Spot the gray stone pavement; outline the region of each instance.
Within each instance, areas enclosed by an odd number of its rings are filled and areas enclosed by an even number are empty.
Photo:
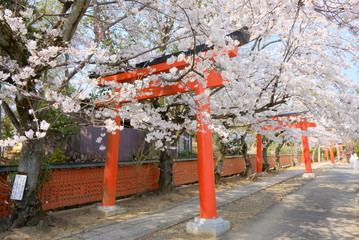
[[[57,238],[55,240],[80,240],[84,239],[91,240],[119,240],[123,239],[130,240],[139,238],[151,233],[161,230],[185,221],[190,220],[199,215],[199,202],[198,198],[196,198],[181,203],[181,204],[148,214],[135,217],[119,222],[112,222],[95,226]],[[305,170],[295,170],[291,171],[287,171],[275,176],[268,178],[264,178],[255,182],[239,186],[217,193],[217,206],[221,206],[229,203],[251,194],[267,188],[288,179],[302,174]],[[329,163],[324,163],[313,166],[313,168],[319,168]]]
[[[335,167],[323,172],[312,181],[303,186],[297,191],[284,197],[282,201],[271,206],[251,219],[251,220],[240,226],[235,227],[229,232],[222,235],[219,239],[224,240],[250,240],[254,239],[259,240],[285,240],[289,239],[298,240],[350,240],[359,239],[359,170],[355,170],[349,165],[336,165]]]

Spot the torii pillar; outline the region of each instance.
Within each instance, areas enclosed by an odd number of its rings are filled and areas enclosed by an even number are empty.
[[[330,155],[331,165],[335,165],[336,162],[335,161],[334,155],[333,146],[328,147],[331,149],[329,151]]]
[[[107,217],[116,215],[125,212],[124,208],[119,208],[121,207],[116,206],[116,188],[118,164],[119,149],[120,137],[120,130],[118,129],[113,133],[107,133],[107,146],[105,166],[104,173],[103,186],[102,205],[97,208],[102,214],[102,215]],[[120,126],[121,118],[117,116],[114,120],[117,126]]]
[[[262,134],[260,134],[258,133],[256,137],[256,170],[256,174],[260,175],[264,175],[263,171],[262,173],[263,166],[262,161],[263,163],[263,147],[262,143],[263,139]]]
[[[328,149],[326,146],[324,150],[325,152],[324,153],[324,157],[327,162],[329,159],[328,155],[329,157]]]
[[[338,161],[340,161],[340,150],[338,144],[335,145],[337,156]]]
[[[340,154],[339,159],[345,160],[346,158],[344,152],[344,147],[341,143],[341,145],[339,145],[339,150]]]
[[[302,158],[305,164],[305,168],[306,172],[301,176],[304,178],[311,178],[315,177],[315,175],[312,171],[311,161],[310,156],[309,145],[308,136],[304,135],[302,135]],[[308,127],[308,122],[305,120],[300,123],[301,130],[305,131]]]
[[[198,83],[198,87],[194,90],[197,98],[196,103],[197,111],[196,115],[197,127],[197,138],[198,160],[199,197],[200,205],[200,217],[186,223],[186,232],[194,234],[201,234],[205,233],[217,236],[229,230],[230,228],[230,222],[217,217],[216,202],[214,171],[214,164],[212,142],[212,131],[208,128],[210,120],[210,112],[209,97],[204,97],[206,88],[203,87],[201,83]]]

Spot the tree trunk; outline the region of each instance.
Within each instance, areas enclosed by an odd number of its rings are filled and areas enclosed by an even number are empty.
[[[159,167],[160,171],[160,174],[158,184],[158,192],[162,193],[166,193],[170,192],[174,190],[173,171],[173,162],[174,158],[173,151],[169,150],[176,147],[181,134],[183,134],[184,130],[185,129],[180,129],[182,130],[178,130],[173,134],[176,136],[171,143],[170,149],[166,149],[162,151],[160,151],[159,161],[160,161]],[[166,140],[163,140],[163,145],[167,144]]]
[[[283,142],[279,143],[275,150],[275,158],[276,168],[278,169],[282,168],[280,161],[280,151],[281,149],[284,145],[285,141],[281,141]]]
[[[41,162],[45,155],[45,147],[44,145],[45,139],[39,139],[37,140],[32,140],[24,143],[23,148],[21,152],[19,165],[18,170],[19,173],[23,173],[27,175],[27,179],[25,191],[23,197],[22,201],[15,201],[13,210],[10,216],[10,228],[36,225],[41,219],[43,215],[43,212],[41,208],[41,203],[38,197],[38,193],[39,187],[41,183],[38,183]]]
[[[253,174],[254,172],[252,168],[252,166],[248,153],[248,147],[245,141],[245,138],[247,134],[246,132],[245,134],[241,136],[241,152],[244,158],[245,162],[246,169],[245,170],[244,175],[248,177],[249,176]]]
[[[264,172],[268,170],[270,166],[268,162],[268,149],[271,144],[274,141],[266,138],[263,139],[266,141],[264,141],[262,153],[263,157],[262,171]]]
[[[249,155],[248,154],[248,147],[246,143],[245,142],[242,146],[242,151],[245,161],[246,167],[245,172],[245,176],[249,176],[253,174],[254,170],[253,172],[252,166]]]
[[[312,152],[311,155],[311,162],[315,162],[315,157],[316,149],[318,148],[314,147]]]
[[[216,160],[215,173],[214,171],[215,177],[215,183],[217,184],[221,183],[222,178],[221,175],[223,167],[224,157],[225,157],[226,149],[225,145],[219,140],[218,142],[219,152],[218,156]]]
[[[174,190],[173,169],[173,162],[174,158],[173,151],[169,150],[171,149],[175,146],[177,146],[177,143],[182,132],[183,131],[177,131],[176,134],[176,138],[171,144],[171,145],[170,149],[165,149],[162,151],[160,151],[159,158],[160,163],[159,164],[160,174],[158,184],[158,192],[161,193],[166,193],[170,192]],[[167,143],[164,139],[163,142],[164,146]]]
[[[216,184],[220,184],[222,182],[222,178],[221,174],[223,167],[224,157],[221,153],[220,156],[219,155],[216,162],[215,173],[215,182]]]
[[[292,166],[294,166],[298,165],[298,145],[295,141],[294,143],[293,156],[292,162]]]
[[[165,149],[161,151],[160,150],[159,159],[160,162],[158,166],[160,170],[160,174],[158,182],[158,193],[166,193],[170,192],[174,190],[173,171],[173,162],[174,158],[172,150]],[[183,113],[179,107],[180,106],[176,106],[175,109],[172,109],[172,113],[169,109],[166,111],[161,111],[161,119],[167,121],[171,121],[177,124],[183,124],[185,119],[179,115]],[[175,136],[171,143],[170,149],[176,148],[178,141],[180,137],[184,132],[184,128],[178,130],[172,130],[172,136]],[[152,103],[154,108],[157,109],[161,107],[161,105],[157,99],[156,99],[150,103]],[[170,120],[168,116],[171,112],[174,117]],[[163,146],[166,146],[168,144],[166,140],[163,140]]]
[[[166,193],[170,192],[174,190],[173,173],[173,154],[168,151],[171,151],[166,149],[162,151],[160,151],[159,161],[160,161],[159,165],[160,173],[158,184],[158,192],[162,193]]]

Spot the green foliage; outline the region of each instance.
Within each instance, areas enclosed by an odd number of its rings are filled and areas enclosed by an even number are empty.
[[[149,155],[147,155],[147,154],[143,152],[143,148],[141,147],[137,150],[139,151],[134,152],[132,158],[133,156],[133,161],[134,159],[137,163],[141,163],[145,161],[150,159]]]
[[[109,86],[103,86],[105,87],[101,87],[96,90],[98,91],[92,91],[89,95],[89,100],[92,100],[97,98],[101,96],[111,92],[112,90],[113,89]]]
[[[300,154],[302,149],[301,150],[301,145],[299,145],[293,142],[286,141],[280,150],[280,154],[295,154],[295,148],[297,148],[296,150],[298,154]],[[275,154],[275,149],[278,147],[279,143],[275,141],[273,141],[269,147],[267,151],[269,156]]]
[[[197,154],[192,152],[193,151],[185,151],[183,152],[179,152],[178,154],[178,158],[193,158],[197,157]]]
[[[56,163],[60,163],[65,162],[70,159],[69,157],[65,156],[63,151],[61,149],[57,148],[56,148],[53,153],[51,153],[49,157],[44,157],[44,158],[41,162],[40,169],[40,173],[38,179],[38,188],[41,189],[41,188],[44,184],[50,180],[51,176],[50,171],[51,173],[51,164]]]
[[[291,142],[286,142],[282,148],[281,149],[280,153],[283,154],[292,154],[294,150],[295,146],[295,143]],[[301,148],[299,146],[297,150],[300,151]],[[278,145],[277,142],[276,145]]]
[[[71,158],[67,156],[66,156],[62,150],[58,148],[56,148],[53,153],[50,154],[50,156],[47,161],[49,163],[47,164],[58,163],[65,162],[69,160]]]
[[[335,148],[333,148],[333,155],[336,156],[337,156],[337,149]]]
[[[45,183],[49,181],[51,177],[50,173],[51,171],[51,165],[45,160],[46,161],[42,161],[40,167],[40,172],[38,177],[38,181],[37,185],[40,190],[41,188],[44,184]]]
[[[10,160],[8,164],[8,165],[13,166],[18,166],[20,158],[20,153],[16,153],[12,155],[11,154]],[[7,177],[12,181],[13,181],[17,173],[17,171],[10,171],[7,173]]]
[[[9,165],[18,165],[20,158],[20,153],[15,153],[11,155]]]
[[[354,147],[354,151],[359,157],[359,140],[354,140],[353,149]]]
[[[146,144],[146,142],[141,142],[137,144],[137,145],[134,152],[133,153],[132,158],[137,164],[141,164],[147,161],[155,158],[154,153],[154,146],[152,145]]]
[[[12,138],[14,135],[14,128],[10,120],[7,116],[5,116],[1,118],[1,129],[2,133],[1,138],[2,139]]]
[[[241,140],[237,139],[233,140],[229,142],[220,144],[219,142],[220,140],[220,136],[219,138],[218,134],[214,133],[213,135],[214,153],[215,156],[219,156],[218,155],[220,151],[219,147],[220,149],[221,145],[223,149],[222,150],[225,154],[227,156],[238,155],[240,150],[240,145],[239,147],[240,141]]]
[[[60,113],[61,112],[57,109],[50,109],[46,116],[45,120],[50,121],[51,123],[51,119],[55,119],[57,120],[53,121],[48,132],[49,135],[56,135],[67,136],[75,134],[80,130],[80,128],[74,125],[72,120],[68,117]]]
[[[174,44],[172,48],[171,53],[176,53],[180,51],[179,48],[178,44]]]
[[[63,6],[58,0],[48,0],[44,1],[36,1],[36,8],[39,13],[55,14],[60,11],[62,11],[61,10]],[[46,18],[49,19],[47,20],[52,19],[51,15]],[[56,19],[54,16],[53,18],[56,20]]]
[[[208,6],[208,3],[213,3],[213,1],[206,1],[200,0],[196,0],[196,2],[198,6],[199,7],[203,7],[201,6],[206,7]]]

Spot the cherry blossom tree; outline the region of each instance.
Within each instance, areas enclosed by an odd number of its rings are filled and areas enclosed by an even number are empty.
[[[12,227],[35,224],[41,205],[37,196],[40,165],[45,153],[46,133],[59,118],[47,116],[51,109],[57,109],[60,114],[71,118],[79,125],[88,124],[105,127],[111,132],[122,127],[115,124],[114,118],[131,119],[131,124],[135,127],[149,130],[146,139],[154,142],[158,148],[170,147],[175,139],[174,130],[196,131],[196,100],[211,96],[212,117],[206,116],[212,128],[224,141],[230,141],[237,126],[249,126],[256,131],[261,131],[260,123],[266,122],[268,117],[281,113],[297,111],[308,111],[311,118],[324,128],[334,128],[344,138],[358,138],[358,113],[357,83],[346,78],[342,71],[345,67],[350,68],[350,60],[358,63],[358,40],[346,29],[329,20],[321,9],[325,1],[309,1],[253,0],[249,1],[225,0],[210,1],[202,0],[75,0],[10,0],[0,2],[0,57],[1,105],[17,132],[15,136],[0,142],[0,146],[12,146],[18,142],[23,142],[18,170],[29,175],[23,200],[16,202],[9,222]],[[134,100],[139,89],[156,80],[160,85],[172,84],[179,81],[185,84],[195,81],[206,86],[205,78],[213,68],[220,73],[224,79],[228,80],[223,88],[209,89],[199,97],[190,92],[164,98],[162,106],[156,108],[145,102]],[[201,44],[209,46],[207,53],[179,54],[169,58],[166,62],[187,61],[188,67],[154,75],[149,74],[144,80],[122,84],[110,81],[102,84],[106,87],[99,90],[97,76],[130,71],[144,65],[138,64],[171,53],[192,49]],[[230,58],[225,51],[241,43],[230,38],[226,35],[245,26],[251,34],[250,43],[240,47],[238,57]],[[173,121],[170,114],[164,115],[170,106],[185,106],[187,110],[182,113],[180,124]],[[344,13],[349,22],[355,21],[356,5],[348,0],[352,7]],[[130,102],[117,109],[118,104],[125,100]]]
[[[142,10],[149,6],[151,2],[121,1],[101,1],[81,0],[75,1],[59,0],[39,1],[35,0],[23,1],[1,1],[0,20],[0,29],[2,36],[0,40],[0,51],[1,105],[17,132],[15,136],[0,142],[1,146],[13,146],[18,142],[23,142],[23,148],[21,152],[18,171],[27,174],[28,178],[23,200],[15,202],[13,211],[9,222],[11,227],[21,226],[31,223],[36,223],[39,219],[41,204],[38,199],[38,179],[41,163],[44,159],[45,153],[45,143],[46,132],[58,121],[59,115],[48,119],[48,114],[51,109],[57,109],[61,115],[72,117],[79,124],[94,124],[101,123],[111,131],[117,128],[109,118],[116,114],[110,106],[100,112],[92,113],[103,100],[97,93],[97,80],[88,77],[89,73],[95,66],[101,71],[105,71],[106,66],[121,66],[125,67],[128,61],[159,48],[157,44],[150,41],[140,41],[146,39],[147,29],[136,27],[142,20],[146,21],[146,15],[140,16]],[[121,48],[126,49],[119,54]]]
[[[355,34],[359,34],[359,3],[356,1],[349,1],[327,0],[320,0],[318,1],[313,1],[314,10],[322,14],[328,18],[328,20],[332,21],[342,27],[346,27]]]
[[[282,113],[309,111],[307,118],[311,118],[321,126],[321,130],[335,128],[337,132],[349,139],[358,137],[358,124],[354,123],[357,116],[358,103],[356,95],[357,83],[345,78],[341,69],[348,66],[348,58],[352,58],[352,62],[357,62],[358,53],[355,47],[359,43],[357,38],[351,38],[347,30],[338,27],[317,11],[317,5],[312,5],[305,1],[291,2],[273,2],[262,5],[251,1],[252,5],[248,7],[253,13],[249,21],[244,24],[251,26],[252,38],[254,42],[250,49],[241,48],[239,57],[226,61],[226,70],[222,71],[222,75],[232,79],[227,87],[219,91],[211,106],[219,105],[213,112],[219,112],[223,116],[229,116],[229,126],[234,124],[230,122],[236,114],[236,119],[240,119],[242,125],[247,124],[257,126],[257,131],[268,134],[260,129],[258,122],[266,122],[267,117]],[[237,65],[233,64],[231,70],[228,61],[235,61]],[[263,11],[266,5],[268,11]],[[275,20],[271,14],[277,16]]]

